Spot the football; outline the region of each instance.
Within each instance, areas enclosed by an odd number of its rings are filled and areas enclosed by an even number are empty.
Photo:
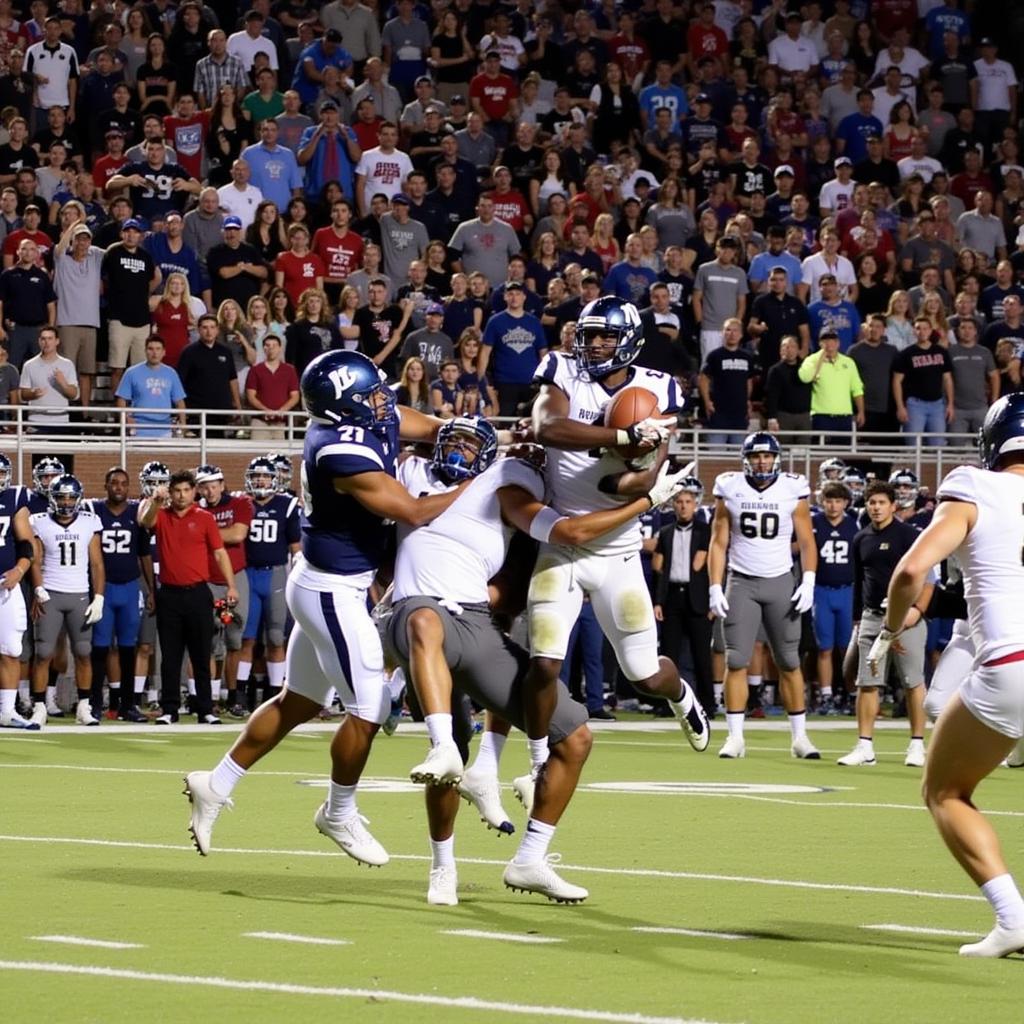
[[[659,412],[657,398],[651,391],[640,387],[627,387],[612,398],[605,408],[605,426],[619,429],[625,429],[640,421],[655,415]],[[638,446],[624,446],[614,449],[627,461],[640,457],[645,452]]]

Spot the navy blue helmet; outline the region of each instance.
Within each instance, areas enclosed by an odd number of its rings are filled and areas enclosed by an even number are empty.
[[[692,475],[681,478],[681,490],[692,495],[699,506],[703,498],[704,492],[704,486],[698,477]]]
[[[602,296],[586,305],[582,310],[577,323],[574,344],[574,352],[580,372],[591,380],[599,380],[629,365],[636,359],[644,342],[642,323],[636,305],[613,296]],[[614,350],[610,355],[602,356],[590,351],[591,340],[598,336],[614,340]]]
[[[304,405],[311,419],[322,424],[337,426],[352,424],[383,435],[397,420],[395,393],[386,385],[386,378],[371,360],[361,353],[344,350],[331,350],[319,356],[308,365],[302,375],[301,388]]]
[[[781,472],[781,448],[776,436],[766,431],[758,431],[747,435],[742,446],[742,463],[745,476],[754,484],[766,484],[775,480]],[[773,457],[770,470],[766,472],[755,472],[751,460],[752,456],[760,453],[770,453]]]
[[[277,492],[277,468],[272,459],[266,456],[257,456],[250,461],[245,472],[245,490],[247,494],[258,499],[269,498]]]
[[[989,409],[979,433],[979,441],[981,461],[984,467],[991,470],[997,470],[1002,456],[1012,453],[1024,451],[1024,393],[1011,393],[999,399]]]
[[[65,474],[65,468],[62,462],[57,458],[48,456],[41,459],[34,465],[32,474],[34,491],[44,497],[48,496],[50,486],[55,479]]]
[[[156,460],[146,461],[140,471],[139,476],[140,489],[143,497],[151,497],[158,486],[169,486],[170,480],[170,471],[168,465]]]
[[[896,506],[903,509],[914,508],[920,492],[920,481],[916,474],[908,468],[893,470],[888,481],[894,488],[896,496]]]
[[[75,476],[68,474],[59,476],[50,486],[48,493],[50,514],[55,517],[71,519],[79,512],[84,496],[84,491],[81,483]]]
[[[12,464],[9,458],[4,454],[0,452],[0,491],[7,489],[10,485],[12,474]]]
[[[485,418],[464,416],[447,421],[439,428],[431,465],[439,477],[453,484],[475,476],[484,471],[496,458],[498,445],[496,431]],[[467,459],[467,449],[473,450],[473,459]]]

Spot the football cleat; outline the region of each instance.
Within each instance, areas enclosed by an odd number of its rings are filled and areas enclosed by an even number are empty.
[[[809,760],[821,760],[821,754],[806,735],[795,738],[792,742],[791,747],[791,755],[795,758]]]
[[[83,698],[78,701],[76,708],[76,724],[86,726],[98,726],[101,722],[94,716],[89,698]]]
[[[413,783],[443,786],[457,785],[463,777],[464,767],[462,757],[454,742],[445,742],[431,748],[423,762],[411,769],[410,778]]]
[[[1024,767],[1024,739],[1016,744],[1007,757],[1005,762],[1008,768],[1019,768]]]
[[[489,829],[495,830],[501,834],[513,834],[515,829],[501,803],[500,787],[497,778],[471,768],[464,772],[462,779],[457,788],[461,797],[477,809],[481,819]]]
[[[565,881],[557,874],[552,865],[559,863],[561,859],[561,854],[549,854],[544,860],[526,864],[509,863],[504,870],[503,879],[505,886],[513,890],[536,893],[556,902],[570,904],[582,902],[589,896],[588,890]]]
[[[56,698],[48,693],[46,701],[46,712],[49,718],[61,718],[65,717],[65,713],[56,702]]]
[[[923,742],[919,740],[911,740],[906,752],[904,763],[905,766],[914,767],[923,767],[925,763],[925,748]]]
[[[872,766],[877,764],[873,746],[862,742],[858,742],[851,752],[843,757],[836,760],[838,764],[844,766]]]
[[[221,724],[221,719],[212,713],[201,716],[200,723],[213,726],[217,726]]]
[[[173,713],[164,713],[153,720],[155,725],[160,726],[167,726],[178,723],[178,715]]]
[[[368,820],[357,813],[341,821],[334,821],[327,816],[327,806],[325,801],[317,811],[314,818],[314,825],[320,833],[334,841],[342,851],[358,862],[370,866],[382,866],[388,863],[389,856],[383,847],[370,833],[365,826]]]
[[[512,786],[516,797],[524,808],[528,817],[532,815],[536,785],[539,780],[544,768],[543,764],[532,767],[530,773],[513,779]]]
[[[427,896],[427,903],[431,905],[454,906],[458,904],[457,885],[457,869],[453,866],[442,866],[430,870],[430,878]]]
[[[184,779],[185,785],[184,793],[189,799],[191,806],[190,822],[188,828],[197,851],[203,856],[208,856],[211,848],[212,830],[220,813],[225,807],[233,808],[233,801],[229,798],[220,796],[214,792],[210,781],[212,772],[206,771],[197,771],[187,774]]]
[[[1015,952],[1024,951],[1024,928],[1008,929],[996,925],[989,934],[977,942],[962,945],[959,950],[959,955],[966,957],[986,958],[1000,958]]]
[[[45,702],[39,701],[33,705],[32,713],[30,719],[31,723],[35,725],[41,729],[47,724],[48,714],[47,708]]]
[[[32,719],[27,719],[23,717],[14,710],[10,713],[5,715],[0,715],[0,728],[5,728],[28,731],[40,731],[41,725]]]
[[[141,712],[137,707],[131,706],[120,711],[117,715],[117,720],[135,723],[147,723],[149,720],[146,715]]]
[[[719,758],[730,759],[737,759],[745,757],[745,741],[740,737],[735,737],[729,736],[718,753]]]
[[[668,704],[672,712],[679,721],[683,731],[692,748],[699,752],[706,750],[710,742],[711,729],[707,716],[700,702],[687,682],[680,678],[683,689],[682,697],[678,702],[669,700]]]

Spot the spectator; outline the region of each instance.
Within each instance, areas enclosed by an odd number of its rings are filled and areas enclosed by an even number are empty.
[[[751,398],[757,363],[752,353],[741,345],[743,338],[742,322],[738,318],[730,317],[723,323],[722,344],[712,349],[706,357],[698,378],[698,385],[704,409],[708,443],[714,445],[741,444],[747,432],[752,415]]]
[[[502,68],[500,51],[491,49],[486,52],[483,63],[483,70],[471,79],[468,94],[472,110],[482,118],[484,128],[500,148],[508,143],[510,126],[517,121],[519,109],[517,79]]]
[[[941,287],[941,279],[939,269],[935,266],[927,266],[922,269],[920,283],[909,290],[908,295],[911,311],[915,315],[922,309],[925,299],[932,295],[937,295],[943,308],[949,308],[950,296]]]
[[[355,72],[361,73],[369,57],[379,57],[381,52],[380,32],[375,13],[369,8],[356,0],[333,0],[321,8],[319,17],[326,30],[335,29],[342,35],[341,43],[351,56]]]
[[[162,126],[164,135],[171,145],[171,149],[176,153],[177,161],[193,179],[202,179],[202,167],[210,121],[210,116],[208,111],[198,109],[194,95],[190,90],[181,93],[176,100],[173,114],[164,117]],[[99,182],[100,177],[93,166]]]
[[[848,445],[849,439],[829,432],[850,432],[855,424],[862,428],[865,421],[863,393],[864,389],[857,367],[853,360],[839,351],[840,339],[836,331],[824,330],[819,336],[819,350],[804,360],[799,370],[799,379],[812,385],[811,402],[811,430],[826,434],[825,444]]]
[[[11,364],[20,372],[26,359],[36,354],[39,331],[42,326],[55,324],[57,300],[47,273],[38,267],[38,248],[32,239],[24,239],[18,247],[16,264],[0,273],[0,340],[7,341]]]
[[[405,362],[397,385],[395,389],[397,402],[401,405],[414,409],[425,414],[432,414],[432,409],[425,367],[422,360],[416,357],[410,357]]]
[[[301,98],[295,90],[287,90],[283,95],[283,112],[274,118],[279,128],[279,140],[281,144],[297,155],[300,148],[301,139],[306,129],[312,126],[313,120],[301,111]]]
[[[182,434],[185,427],[185,392],[178,374],[173,368],[164,364],[165,346],[162,338],[151,334],[145,345],[145,361],[134,364],[125,371],[115,395],[117,409],[144,410],[129,412],[126,417],[129,433],[141,438],[167,438],[171,436],[171,408],[180,410],[176,418],[177,427]]]
[[[186,406],[190,409],[201,409],[235,413],[240,411],[240,398],[234,360],[231,350],[219,341],[220,325],[212,312],[198,317],[198,340],[189,344],[181,354],[177,369],[185,394]],[[228,417],[214,414],[208,418],[208,424],[224,423]]]
[[[227,52],[227,35],[219,28],[209,32],[207,39],[209,54],[197,61],[192,87],[201,109],[207,109],[211,107],[215,98],[220,94],[221,87],[226,84],[233,86],[238,93],[243,94],[248,89],[248,78],[245,66],[239,58]]]
[[[191,296],[187,277],[182,272],[170,272],[165,280],[162,295],[150,297],[151,321],[154,333],[160,336],[165,346],[163,362],[175,369],[182,352],[191,339],[198,316],[207,311],[207,307],[203,301]]]
[[[402,347],[400,361],[404,364],[413,355],[423,362],[428,381],[433,381],[438,375],[443,363],[452,359],[455,351],[452,339],[442,329],[445,308],[438,302],[428,302],[425,307],[425,326],[408,334]],[[412,297],[401,300],[403,304],[416,302]]]
[[[985,320],[996,321],[1004,317],[1004,306],[1006,298],[1013,294],[1024,302],[1024,287],[1015,282],[1013,267],[1009,260],[1000,260],[996,267],[995,282],[984,289],[979,299],[977,307],[978,311]]]
[[[315,126],[311,124],[303,130],[297,145],[296,155],[299,166],[306,167],[306,194],[315,199],[320,198],[326,185],[332,181],[340,182],[344,197],[358,200],[356,171],[362,163],[363,155],[353,130],[341,122],[338,107],[333,101],[326,101],[320,106],[319,123]],[[391,171],[397,182],[402,171],[399,155],[407,162],[409,158],[399,153],[391,163],[400,165]],[[397,140],[397,129],[393,135]]]
[[[846,353],[857,340],[860,334],[861,320],[856,307],[852,302],[840,300],[838,283],[834,274],[826,273],[817,278],[822,298],[808,307],[811,339],[811,351],[817,350],[820,336],[825,332],[837,334],[840,341],[840,352]]]
[[[97,331],[100,326],[100,302],[102,271],[105,254],[103,250],[93,245],[92,232],[84,222],[79,221],[65,230],[54,249],[54,291],[57,297],[57,322],[62,353],[76,365],[83,409],[91,405],[92,384],[96,371],[96,351]]]
[[[286,330],[285,362],[293,366],[300,380],[306,366],[325,351],[344,348],[339,328],[329,309],[324,292],[318,288],[307,288],[302,294],[297,304],[295,320]]]
[[[407,99],[411,98],[414,80],[427,72],[426,58],[430,55],[431,42],[430,31],[425,22],[415,14],[413,0],[398,0],[396,7],[397,15],[385,22],[381,35],[382,53],[383,59],[388,68],[388,80]]]
[[[871,137],[882,138],[884,131],[883,123],[873,114],[874,102],[874,95],[869,89],[863,88],[857,93],[857,111],[842,118],[836,130],[836,142],[838,153],[848,158],[854,166],[867,158],[867,140]]]
[[[253,440],[280,440],[287,436],[288,419],[284,414],[295,408],[299,401],[299,380],[294,366],[283,361],[283,341],[275,334],[267,334],[263,339],[263,359],[251,368],[246,379],[245,390],[247,404],[252,408],[260,411],[261,415],[251,420]]]
[[[548,345],[542,324],[538,318],[525,311],[526,291],[522,282],[508,281],[505,285],[506,309],[490,318],[485,327],[477,364],[478,377],[482,379],[488,376],[488,369],[493,351],[493,364],[489,375],[498,392],[501,417],[518,415],[520,405],[528,400],[532,393],[532,382],[539,363],[547,352]]]
[[[950,433],[976,437],[982,425],[989,406],[999,398],[999,373],[992,354],[988,349],[978,344],[978,329],[974,320],[967,318],[960,323],[957,330],[957,343],[949,346],[948,354],[952,365],[954,404],[954,415],[950,425]]]
[[[410,197],[403,192],[398,192],[392,198],[390,211],[383,214],[380,219],[380,231],[384,270],[394,282],[403,279],[408,275],[411,264],[425,257],[430,239],[424,224],[410,217]]]
[[[209,283],[201,267],[198,255],[185,241],[184,236],[185,226],[183,216],[177,210],[168,212],[165,218],[163,231],[153,231],[146,237],[143,246],[153,258],[163,279],[175,272],[185,274],[191,291],[208,303],[210,299]]]
[[[773,366],[780,354],[781,340],[788,335],[794,335],[797,339],[801,357],[808,355],[810,343],[810,331],[807,307],[790,293],[789,275],[784,265],[776,264],[769,271],[767,292],[758,296],[753,302],[748,331],[754,337],[762,366]]]
[[[256,90],[247,94],[242,101],[242,108],[257,127],[267,120],[271,120],[277,123],[275,119],[284,112],[284,94],[277,90],[277,75],[268,67],[263,67],[255,76]]]
[[[892,369],[899,350],[886,340],[887,325],[885,316],[879,312],[868,316],[864,338],[853,345],[848,354],[856,365],[864,388],[864,400],[865,418],[863,429],[868,432],[891,433],[895,428],[892,412]],[[882,443],[878,438],[872,443]]]
[[[186,214],[183,220],[183,238],[186,245],[196,253],[202,267],[206,270],[206,262],[209,251],[223,241],[224,216],[219,209],[219,195],[217,189],[205,186],[200,192],[198,206]]]
[[[285,289],[293,305],[298,307],[302,294],[311,287],[323,291],[325,268],[321,258],[309,249],[310,233],[304,224],[295,223],[290,225],[287,231],[289,249],[277,256],[274,264],[275,286]]]
[[[640,310],[640,314],[644,337],[644,345],[636,361],[636,365],[654,369],[675,376],[684,376],[692,367],[685,349],[682,328],[682,319],[673,306],[668,284],[657,280],[650,288],[650,306]]]
[[[79,74],[78,57],[73,47],[61,40],[62,26],[60,18],[49,16],[44,23],[44,39],[28,47],[25,58],[25,71],[35,77],[36,84],[34,104],[37,124],[44,113],[55,107],[75,111]]]
[[[401,96],[396,87],[383,79],[387,68],[379,56],[373,56],[367,60],[364,69],[365,80],[355,88],[350,98],[353,108],[358,110],[360,103],[366,99],[372,100],[374,111],[384,120],[398,124],[403,104]]]
[[[1013,342],[1017,356],[1024,351],[1024,301],[1017,293],[1006,295],[1002,303],[1002,318],[995,321],[986,327],[982,339],[983,346],[994,354],[999,343],[1005,339]]]
[[[207,256],[207,271],[211,280],[211,291],[213,304],[216,308],[226,299],[234,299],[240,308],[245,308],[252,297],[260,293],[269,276],[269,269],[262,261],[255,247],[242,241],[242,222],[237,216],[229,216],[223,219],[223,241],[209,249]]]
[[[227,40],[227,52],[240,60],[248,75],[252,72],[257,55],[262,54],[267,58],[269,67],[274,71],[278,71],[278,61],[276,47],[263,34],[265,20],[262,12],[252,9],[245,14],[242,29],[232,34]]]
[[[822,248],[820,252],[806,258],[802,264],[803,278],[796,290],[797,297],[810,304],[820,301],[820,281],[822,276],[828,274],[833,276],[838,286],[838,296],[844,300],[856,301],[856,275],[851,261],[839,253],[840,236],[835,230],[827,229],[821,232],[820,239]]]
[[[916,445],[919,435],[924,435],[924,443],[929,446],[940,447],[946,444],[944,435],[948,423],[952,423],[955,413],[952,364],[948,350],[934,343],[932,326],[927,317],[919,315],[914,320],[915,344],[899,353],[894,363],[892,384],[897,418],[901,424],[907,445]]]
[[[261,190],[250,183],[250,168],[246,161],[240,158],[232,162],[230,170],[231,181],[218,189],[218,194],[220,207],[227,217],[236,217],[241,221],[243,230],[247,230],[254,221],[257,209],[264,198]]]
[[[0,406],[16,406],[20,404],[19,372],[9,361],[8,348],[6,342],[0,342]],[[0,415],[0,433],[9,433],[15,428],[4,424],[12,418],[14,414],[3,411]]]
[[[37,342],[40,354],[26,360],[20,376],[20,401],[28,406],[28,422],[30,426],[48,433],[68,433],[70,422],[68,408],[71,402],[77,399],[79,392],[74,362],[58,354],[59,341],[56,327],[47,326],[39,330]]]
[[[477,217],[459,225],[449,241],[449,248],[457,255],[453,263],[453,271],[470,273],[477,271],[483,273],[491,286],[495,287],[505,280],[508,260],[520,251],[519,240],[510,226],[495,218],[493,200],[487,196],[481,196],[477,204]]]
[[[1019,91],[1018,80],[1012,64],[997,58],[997,45],[993,39],[985,37],[980,42],[981,57],[974,62],[975,75],[970,82],[970,106],[975,110],[977,129],[989,150],[1002,139],[1004,129],[1009,125],[1016,125],[1017,119]]]
[[[460,373],[459,363],[455,360],[447,360],[441,363],[439,375],[430,385],[430,402],[432,414],[443,419],[451,419],[458,415],[456,411],[459,403],[459,379]]]
[[[134,211],[148,222],[162,217],[172,209],[183,213],[189,193],[198,194],[202,189],[200,182],[190,176],[182,166],[167,161],[164,141],[160,139],[150,139],[145,143],[146,157],[145,162],[128,163],[109,179],[107,187],[112,191],[128,188]]]
[[[260,142],[243,150],[241,158],[249,168],[251,185],[266,199],[272,200],[280,210],[285,209],[291,197],[303,194],[305,176],[292,151],[278,142],[280,130],[277,122],[271,116],[259,121]]]
[[[961,214],[956,220],[956,230],[964,246],[985,254],[990,259],[1005,259],[1007,255],[1007,242],[1002,220],[993,213],[993,198],[991,192],[985,189],[979,189],[974,196],[974,208]]]
[[[764,401],[768,430],[779,435],[780,443],[787,445],[802,443],[802,439],[787,431],[809,431],[811,427],[811,385],[801,380],[799,374],[801,347],[798,338],[793,335],[782,336],[779,346],[779,360],[769,367],[764,386]]]
[[[700,354],[704,363],[712,351],[723,344],[724,323],[731,318],[744,319],[749,288],[746,273],[736,265],[739,246],[737,240],[731,236],[723,236],[716,244],[716,259],[699,266],[694,282],[692,301],[695,322],[700,334]]]

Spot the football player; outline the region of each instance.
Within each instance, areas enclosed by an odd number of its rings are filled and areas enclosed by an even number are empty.
[[[149,560],[143,563],[144,579],[147,589],[144,599],[144,614],[141,619],[137,643],[137,652],[132,699],[132,706],[137,708],[140,696],[146,689],[146,681],[149,674],[150,660],[154,653],[156,640],[156,623],[155,608],[159,574],[157,559],[157,544],[155,532],[143,531]],[[166,464],[156,460],[145,462],[139,473],[140,495],[144,498],[151,498],[158,487],[168,488],[170,481],[170,469]],[[154,700],[157,694],[153,691]]]
[[[724,620],[726,655],[725,697],[728,738],[718,754],[723,758],[745,757],[743,726],[748,696],[747,674],[759,628],[763,624],[780,676],[780,689],[791,727],[791,754],[798,758],[819,760],[820,755],[807,736],[804,680],[800,665],[801,616],[813,606],[817,555],[808,502],[809,488],[805,476],[781,472],[781,448],[776,438],[766,431],[749,434],[742,445],[743,472],[720,473],[713,488],[716,504],[709,555],[709,603],[713,613]],[[791,543],[796,539],[803,579],[794,589]]]
[[[932,511],[925,509],[918,510],[917,504],[921,491],[920,480],[914,472],[906,467],[892,471],[888,481],[894,488],[896,496],[896,518],[909,523],[920,531],[926,527],[932,518]]]
[[[38,731],[39,726],[18,714],[16,704],[23,636],[27,628],[27,612],[22,588],[35,554],[28,510],[28,494],[25,488],[11,485],[12,466],[9,458],[0,452],[0,727]]]
[[[842,482],[848,468],[843,460],[837,457],[833,457],[825,460],[819,465],[818,485],[815,497],[817,506],[822,508],[822,492],[825,484],[831,482]]]
[[[606,295],[584,306],[577,321],[574,356],[553,350],[542,360],[534,379],[540,390],[532,411],[535,439],[547,448],[547,479],[552,507],[561,515],[570,516],[622,507],[623,501],[649,493],[657,460],[665,458],[666,443],[682,403],[675,380],[665,373],[633,365],[643,344],[643,327],[635,305]],[[528,607],[532,664],[525,689],[528,732],[534,769],[543,763],[559,675],[573,622],[577,621],[585,594],[626,678],[639,692],[666,699],[695,750],[706,749],[711,734],[705,711],[670,659],[660,656],[653,605],[640,558],[642,535],[638,519],[630,519],[615,529],[576,547],[543,539],[529,590]],[[664,418],[654,416],[623,430],[602,425],[605,407],[617,390],[629,386],[651,391]],[[634,471],[624,464],[620,455],[606,448],[635,444],[647,453]]]
[[[976,786],[998,766],[1024,734],[1024,604],[1020,599],[1024,581],[1021,553],[1024,541],[1024,395],[1010,393],[990,408],[981,431],[980,451],[983,468],[959,466],[949,474],[938,489],[939,504],[932,522],[898,563],[889,584],[883,627],[866,658],[882,681],[887,650],[899,643],[907,617],[921,601],[932,568],[956,551],[964,577],[971,636],[975,650],[974,668],[938,718],[925,768],[923,796],[946,846],[989,901],[996,917],[995,926],[982,940],[959,947],[962,957],[1002,957],[1024,948],[1024,900],[1005,862],[997,834],[971,799]]]
[[[387,545],[386,518],[415,527],[432,521],[454,501],[459,492],[414,498],[394,479],[400,440],[433,443],[442,421],[397,405],[384,376],[367,357],[354,351],[330,350],[308,364],[301,381],[302,398],[310,420],[305,438],[302,468],[303,510],[301,550],[287,581],[286,600],[295,623],[286,654],[286,686],[279,695],[265,702],[251,717],[240,737],[212,772],[196,771],[186,776],[186,792],[192,805],[189,827],[200,855],[209,854],[213,827],[235,786],[250,768],[293,729],[317,715],[333,686],[341,693],[347,714],[332,743],[332,772],[328,798],[315,814],[315,827],[357,861],[378,866],[388,862],[388,854],[366,828],[357,806],[356,789],[375,735],[392,710],[380,639],[367,608],[367,593]]]
[[[846,513],[855,519],[864,504],[864,493],[867,483],[866,477],[857,467],[849,467],[841,480],[850,492],[852,498]]]
[[[35,628],[35,661],[33,665],[34,692],[39,695],[46,684],[50,664],[61,628],[66,627],[74,658],[78,695],[76,723],[93,727],[100,723],[91,706],[90,630],[103,615],[104,605],[105,573],[100,540],[101,522],[93,512],[83,508],[83,488],[76,477],[66,474],[57,478],[49,487],[50,512],[31,515],[30,522],[35,539],[36,556],[31,569],[34,596],[31,613]],[[43,727],[47,718],[46,704],[37,698],[31,719]],[[89,599],[90,583],[94,598]]]

